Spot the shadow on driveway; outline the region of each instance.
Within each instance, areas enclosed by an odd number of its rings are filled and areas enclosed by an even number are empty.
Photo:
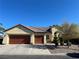
[[[27,45],[29,46],[25,45],[24,47],[28,48],[26,47],[31,48],[42,49],[47,49],[45,45]]]
[[[79,53],[67,53],[67,56],[69,56],[73,58],[79,58]]]
[[[33,48],[42,49],[52,49],[52,50],[56,48],[54,45],[29,45],[29,48]],[[24,46],[27,47],[27,45]]]
[[[32,48],[43,49],[47,49],[45,45],[32,45]]]
[[[54,46],[56,45],[46,45],[45,44],[46,48],[51,50],[52,48],[52,50],[58,48]]]

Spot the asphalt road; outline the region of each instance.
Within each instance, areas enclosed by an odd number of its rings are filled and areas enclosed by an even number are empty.
[[[0,59],[79,59],[79,58],[67,56],[58,56],[46,55],[0,55]]]

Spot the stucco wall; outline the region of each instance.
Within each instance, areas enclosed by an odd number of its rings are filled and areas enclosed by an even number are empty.
[[[51,41],[55,40],[54,39],[54,33],[59,30],[54,27],[52,28],[51,29],[52,34]]]
[[[46,34],[44,34],[44,44],[48,43],[47,42],[46,38]]]
[[[31,35],[31,41],[30,39],[31,44],[35,44],[35,37],[34,33],[32,34]]]
[[[3,40],[3,42],[1,43],[5,44],[9,44],[9,35],[7,34],[5,34]]]

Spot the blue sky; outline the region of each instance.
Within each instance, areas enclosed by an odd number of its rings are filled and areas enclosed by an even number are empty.
[[[0,0],[0,23],[3,23],[4,27],[7,28],[11,27],[17,24],[22,24],[28,26],[49,26],[55,24],[61,24],[65,21],[69,22],[70,23],[77,23],[78,25],[79,21],[79,0]]]

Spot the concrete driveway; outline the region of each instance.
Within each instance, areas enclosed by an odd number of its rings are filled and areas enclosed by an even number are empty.
[[[50,55],[51,54],[47,48],[43,45],[30,45],[20,44],[16,44],[14,45],[0,45],[0,55]]]

